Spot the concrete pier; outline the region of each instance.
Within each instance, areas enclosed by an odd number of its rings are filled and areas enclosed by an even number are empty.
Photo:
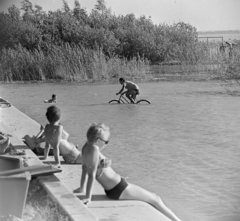
[[[62,172],[53,174],[55,175],[37,177],[40,182],[54,201],[60,205],[73,221],[93,221],[97,220],[120,221],[130,221],[128,220],[144,221],[148,220],[155,221],[168,221],[170,220],[154,208],[148,204],[140,201],[134,201],[112,200],[107,198],[102,187],[96,182],[94,188],[92,201],[87,207],[81,202],[82,194],[74,194],[73,190],[79,187],[81,172],[81,165],[70,165],[63,162],[62,165]],[[4,133],[12,134],[11,141],[12,145],[17,149],[25,149],[28,159],[27,163],[29,166],[42,164],[45,161],[40,161],[36,155],[23,143],[22,138],[26,135],[32,136],[38,134],[41,125],[20,111],[13,106],[10,107],[0,108],[0,131]],[[45,162],[54,162],[53,157],[49,157]]]

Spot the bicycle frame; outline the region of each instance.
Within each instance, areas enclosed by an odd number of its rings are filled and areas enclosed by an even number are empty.
[[[126,104],[131,104],[130,100],[124,95],[126,94],[121,95],[123,94],[121,94],[118,100],[115,99],[108,102],[111,103]],[[150,101],[149,101],[145,99],[139,99],[141,100],[135,99],[133,104],[141,104],[139,103],[144,104],[151,104]]]
[[[128,97],[127,99],[125,95],[120,95],[119,100],[118,99],[119,103],[128,104],[126,103],[131,103],[128,99]]]

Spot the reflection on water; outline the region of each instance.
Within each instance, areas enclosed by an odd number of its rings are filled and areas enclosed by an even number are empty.
[[[112,105],[107,102],[116,98],[115,93],[120,90],[120,85],[90,85],[68,84],[27,84],[1,85],[0,92],[2,97],[9,100],[15,106],[41,124],[46,125],[45,113],[48,105],[42,102],[54,93],[58,96],[58,105],[62,111],[62,123],[71,136],[71,141],[83,145],[86,131],[91,122],[103,122],[111,127],[111,138],[109,147],[104,150],[107,156],[113,159],[113,168],[124,176],[128,176],[130,182],[136,183],[160,195],[166,203],[183,221],[240,221],[240,215],[240,172],[240,144],[239,131],[240,119],[239,115],[240,105],[239,98],[226,95],[218,83],[194,82],[159,82],[139,84],[141,91],[141,97],[151,100],[152,105]]]

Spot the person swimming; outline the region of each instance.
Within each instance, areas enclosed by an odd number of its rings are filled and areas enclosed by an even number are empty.
[[[51,99],[47,100],[44,100],[44,103],[57,103],[57,95],[53,94]]]

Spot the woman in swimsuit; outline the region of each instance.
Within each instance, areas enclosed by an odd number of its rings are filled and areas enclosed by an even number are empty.
[[[75,145],[67,140],[69,136],[69,134],[65,131],[64,131],[63,127],[60,123],[61,112],[59,108],[55,106],[51,106],[47,108],[46,116],[49,122],[50,123],[45,126],[44,132],[45,140],[44,159],[46,159],[49,153],[50,145],[53,149],[53,151],[56,164],[57,167],[60,167],[60,161],[59,157],[60,153],[65,161],[72,164],[77,163],[82,163],[82,160],[81,153]]]
[[[95,180],[99,182],[104,189],[107,196],[112,199],[119,200],[138,200],[143,201],[150,204],[162,213],[174,221],[181,221],[170,209],[165,206],[160,197],[155,194],[148,191],[136,185],[128,183],[118,174],[112,169],[111,164],[111,160],[107,159],[101,152],[106,145],[108,144],[110,135],[110,130],[106,125],[102,124],[92,124],[87,132],[87,141],[82,149],[82,174],[81,178],[80,187],[73,192],[77,193],[81,193],[85,192],[85,186],[87,182],[86,196],[84,200],[85,205],[91,202],[93,188]]]

